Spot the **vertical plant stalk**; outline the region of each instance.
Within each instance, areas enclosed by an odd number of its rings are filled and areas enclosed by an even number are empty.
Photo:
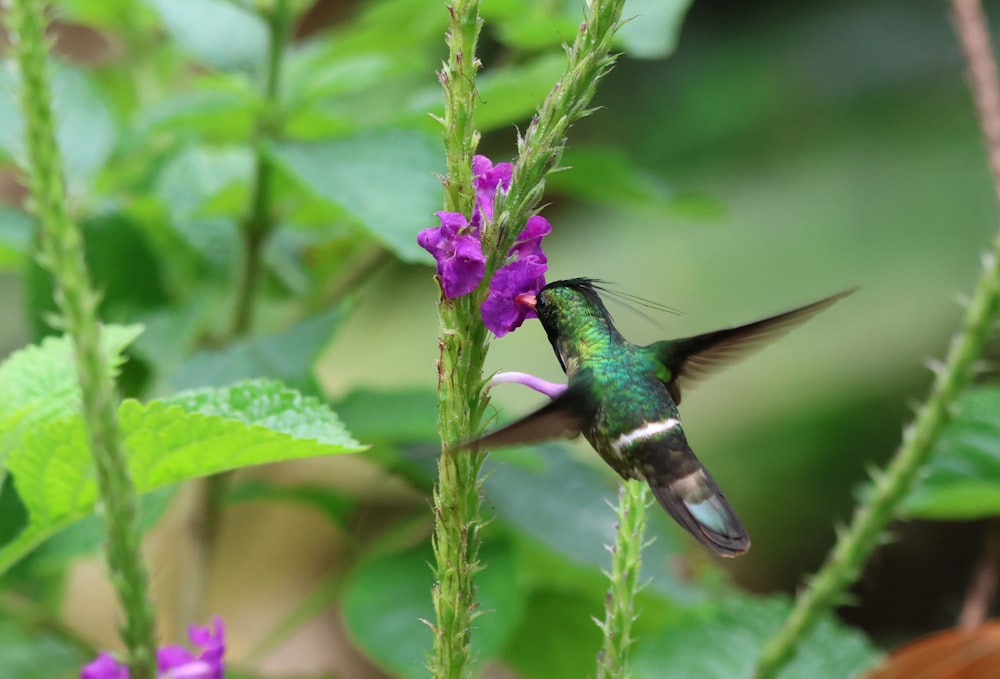
[[[479,429],[488,400],[481,392],[483,367],[488,345],[488,332],[480,320],[479,306],[486,292],[485,283],[473,294],[439,301],[440,332],[438,372],[439,433],[445,450],[439,461],[439,479],[434,491],[434,545],[436,582],[433,593],[436,622],[432,625],[434,638],[430,669],[434,679],[460,679],[468,674],[471,648],[471,625],[476,613],[474,574],[482,568],[478,561],[480,489],[478,477],[485,454],[478,452],[448,452],[454,444],[472,439]],[[498,192],[497,219],[482,226],[487,282],[501,265],[511,245],[543,194],[545,176],[556,168],[570,126],[586,114],[598,81],[612,66],[611,39],[619,24],[623,0],[590,0],[588,14],[568,52],[569,60],[566,72],[548,96],[519,143],[513,179],[505,201]],[[448,8],[450,19],[446,39],[450,53],[439,76],[445,91],[444,130],[448,174],[444,181],[446,211],[473,215],[472,163],[480,137],[474,126],[476,96],[475,76],[481,66],[475,54],[481,23],[477,0],[457,0]]]
[[[629,675],[627,669],[628,651],[634,640],[631,635],[631,626],[637,616],[635,601],[640,589],[641,554],[644,544],[646,525],[646,511],[649,500],[646,483],[634,480],[623,482],[619,493],[618,518],[615,544],[608,548],[612,555],[612,568],[608,575],[611,584],[606,599],[605,621],[598,624],[603,634],[603,643],[598,656],[597,679],[626,679]]]
[[[438,305],[441,328],[439,341],[438,384],[439,431],[444,448],[438,464],[439,478],[434,490],[434,548],[436,581],[432,594],[436,618],[430,670],[434,679],[461,679],[468,674],[471,649],[471,625],[476,612],[474,577],[478,569],[480,487],[478,477],[485,454],[478,451],[450,453],[451,445],[471,438],[478,426],[487,401],[480,391],[488,335],[478,316],[476,295],[467,295],[453,300],[442,297]],[[472,161],[480,138],[474,124],[476,97],[475,76],[481,65],[475,55],[481,24],[477,0],[458,0],[448,8],[450,19],[446,39],[450,55],[438,75],[445,92],[444,133],[448,174],[444,181],[446,210],[471,215],[473,211]]]
[[[796,648],[820,616],[842,600],[846,590],[857,578],[865,561],[877,546],[885,528],[893,518],[919,471],[926,462],[942,428],[950,418],[949,408],[971,379],[975,363],[985,347],[1000,305],[1000,236],[996,236],[992,251],[983,256],[983,269],[965,314],[960,332],[953,340],[944,363],[937,370],[929,397],[904,433],[902,444],[883,473],[875,477],[873,491],[867,503],[859,506],[848,529],[840,534],[836,545],[817,575],[799,595],[789,616],[765,647],[755,675],[758,679],[774,678],[794,654]],[[1000,91],[997,84],[997,70],[979,0],[952,0],[956,28],[969,66],[970,79],[987,148],[997,196],[1000,201]]]
[[[148,595],[148,577],[141,554],[141,535],[136,523],[136,496],[128,468],[116,413],[117,401],[109,363],[101,348],[101,332],[96,315],[99,300],[87,273],[82,234],[67,212],[61,155],[56,140],[47,64],[48,44],[45,34],[47,4],[42,0],[10,0],[7,4],[12,45],[21,75],[20,101],[25,127],[28,178],[33,208],[41,229],[41,262],[53,275],[61,325],[71,335],[82,400],[82,408],[108,531],[106,550],[111,580],[125,614],[121,634],[129,653],[130,676],[134,679],[155,678],[155,617]]]
[[[241,226],[243,245],[243,267],[235,302],[235,310],[229,337],[235,340],[252,330],[254,305],[262,266],[262,250],[275,225],[273,210],[273,181],[275,168],[265,146],[278,134],[282,118],[281,90],[282,62],[294,25],[294,15],[287,0],[277,0],[266,7],[262,6],[260,12],[268,27],[268,51],[263,86],[265,106],[256,125],[255,140],[256,148],[254,172],[249,208]],[[233,472],[222,472],[195,483],[193,503],[190,513],[190,532],[192,540],[192,552],[184,595],[182,615],[178,618],[178,633],[182,636],[188,622],[205,617],[206,586],[221,525],[223,499]]]
[[[273,192],[274,165],[265,146],[278,134],[281,123],[281,89],[282,63],[294,23],[294,16],[287,0],[277,0],[261,11],[269,32],[268,51],[264,84],[264,108],[257,122],[255,135],[256,151],[250,208],[242,226],[244,245],[244,263],[231,335],[237,337],[245,334],[252,326],[254,301],[261,270],[261,251],[274,227]]]

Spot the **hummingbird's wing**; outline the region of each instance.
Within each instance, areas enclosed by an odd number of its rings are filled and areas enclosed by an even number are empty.
[[[479,447],[484,448],[493,448],[536,443],[558,438],[570,438],[579,434],[593,418],[597,403],[585,380],[574,379],[570,381],[566,391],[541,408],[519,420],[499,430],[480,438],[457,446],[457,450]]]
[[[680,403],[682,387],[686,387],[717,369],[740,359],[782,336],[792,328],[855,291],[850,289],[805,306],[747,324],[680,339],[657,342],[647,346],[669,372],[664,383],[675,403]]]

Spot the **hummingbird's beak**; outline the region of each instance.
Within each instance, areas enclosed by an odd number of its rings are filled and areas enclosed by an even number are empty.
[[[536,294],[524,293],[515,297],[515,304],[524,307],[534,310],[536,306]]]

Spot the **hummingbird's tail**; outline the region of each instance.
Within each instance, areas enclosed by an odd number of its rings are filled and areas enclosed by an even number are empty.
[[[750,538],[741,521],[706,468],[698,461],[682,436],[672,436],[660,444],[668,444],[670,449],[666,455],[654,455],[652,465],[645,466],[645,477],[656,498],[669,514],[700,542],[714,552],[724,557],[735,557],[747,551],[750,546]]]

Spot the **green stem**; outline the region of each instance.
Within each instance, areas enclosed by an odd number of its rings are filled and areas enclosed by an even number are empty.
[[[249,213],[243,222],[244,263],[231,335],[237,337],[246,334],[252,327],[254,303],[261,270],[262,249],[275,225],[273,210],[273,184],[275,168],[265,146],[278,134],[281,120],[281,66],[294,23],[288,0],[276,0],[272,7],[263,14],[269,29],[269,45],[264,88],[264,110],[257,123],[256,140],[257,147]]]
[[[479,513],[479,474],[484,456],[481,452],[449,452],[451,445],[471,438],[480,422],[487,400],[479,394],[487,345],[487,333],[479,319],[475,294],[455,299],[440,299],[439,314],[442,328],[439,342],[438,385],[439,431],[444,450],[439,460],[439,478],[434,490],[434,546],[436,582],[432,592],[436,618],[430,672],[435,679],[463,679],[470,669],[471,627],[476,607],[473,577],[480,567],[477,560],[481,519]],[[475,55],[481,23],[477,0],[458,0],[449,8],[448,61],[439,75],[445,91],[444,133],[448,173],[445,183],[445,210],[471,215],[473,211],[472,161],[480,137],[473,124],[476,104],[475,76],[480,65]]]
[[[61,323],[72,337],[84,417],[108,529],[107,558],[111,577],[125,616],[121,632],[129,654],[130,676],[134,679],[152,679],[155,675],[155,616],[148,597],[148,578],[140,550],[142,538],[137,526],[135,490],[130,477],[117,418],[117,401],[108,360],[101,349],[101,331],[96,315],[99,300],[87,273],[81,231],[68,215],[60,151],[56,141],[47,63],[48,45],[45,35],[47,5],[43,0],[13,0],[8,3],[12,43],[21,75],[21,105],[24,119],[28,164],[27,171],[34,210],[42,231],[40,260],[55,279],[55,298],[61,314]]]
[[[901,445],[883,474],[877,476],[868,503],[858,507],[849,529],[841,533],[832,552],[809,586],[801,592],[783,625],[765,646],[755,675],[757,679],[769,679],[775,676],[793,656],[796,648],[821,615],[839,603],[848,587],[857,579],[866,560],[875,550],[886,527],[897,514],[900,504],[930,455],[932,447],[950,416],[949,408],[972,378],[975,363],[981,355],[991,332],[1000,304],[1000,239],[1000,235],[993,242],[993,251],[983,257],[983,268],[965,315],[960,333],[954,338],[943,366],[938,369],[928,399],[918,412],[912,425],[905,430]],[[977,0],[953,0],[957,27],[970,67],[972,87],[989,153],[996,191],[1000,198],[1000,93],[997,89],[997,73],[984,18]]]
[[[597,679],[626,679],[629,675],[627,669],[628,651],[634,640],[631,635],[631,627],[637,615],[635,600],[640,589],[641,553],[643,547],[646,524],[646,510],[649,503],[649,491],[645,483],[632,480],[625,482],[620,489],[617,516],[618,521],[615,544],[611,547],[612,559],[612,568],[608,576],[611,584],[606,600],[606,610],[604,622],[600,624],[603,634],[603,643],[598,656]]]

